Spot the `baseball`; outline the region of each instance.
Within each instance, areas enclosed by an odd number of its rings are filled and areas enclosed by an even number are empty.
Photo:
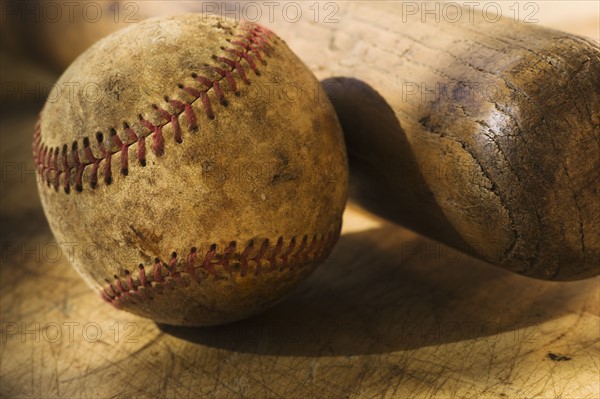
[[[245,318],[276,303],[329,255],[339,235],[347,193],[347,162],[341,129],[336,116],[315,77],[275,34],[256,24],[219,19],[199,14],[146,20],[102,39],[75,60],[55,85],[63,91],[47,100],[35,129],[33,147],[40,196],[49,223],[57,241],[73,243],[69,259],[80,274],[110,305],[162,323],[177,325],[215,325]]]

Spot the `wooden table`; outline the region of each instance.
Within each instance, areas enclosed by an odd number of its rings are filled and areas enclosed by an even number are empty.
[[[2,265],[0,269],[2,340],[0,346],[1,397],[88,398],[131,397],[201,398],[205,397],[334,398],[484,397],[495,398],[600,398],[600,278],[566,283],[536,281],[500,270],[400,227],[383,222],[350,205],[346,213],[343,234],[333,256],[283,302],[259,316],[231,325],[212,328],[180,328],[164,326],[121,312],[100,301],[68,263],[69,254],[79,243],[55,243],[37,199],[31,155],[31,132],[40,104],[30,96],[2,106]],[[53,76],[17,64],[9,78],[14,82],[52,82]]]

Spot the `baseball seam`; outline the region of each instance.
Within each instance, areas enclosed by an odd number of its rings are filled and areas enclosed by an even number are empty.
[[[180,145],[183,141],[179,117],[183,114],[188,130],[195,131],[199,129],[197,119],[191,105],[200,100],[206,116],[210,119],[216,118],[208,92],[212,90],[222,106],[228,106],[228,101],[221,86],[225,82],[236,96],[240,95],[234,74],[235,71],[244,84],[250,84],[245,68],[240,63],[244,60],[256,75],[261,76],[254,58],[263,65],[268,65],[260,52],[269,57],[274,35],[268,30],[256,24],[244,24],[240,28],[244,33],[233,35],[234,39],[226,39],[232,46],[220,48],[225,53],[232,54],[236,58],[212,55],[212,59],[215,64],[207,67],[217,78],[213,80],[194,72],[190,76],[202,85],[202,89],[177,84],[178,89],[191,96],[192,100],[184,102],[165,96],[163,98],[168,107],[161,107],[156,104],[151,105],[157,119],[166,121],[155,125],[139,113],[138,118],[145,131],[135,131],[128,122],[123,122],[124,133],[120,136],[114,127],[110,129],[110,133],[107,138],[101,131],[96,133],[99,156],[94,155],[88,137],[83,137],[82,146],[75,140],[70,147],[66,144],[52,148],[42,142],[41,116],[36,123],[33,140],[33,151],[34,161],[37,172],[46,182],[47,186],[59,191],[61,175],[63,178],[63,189],[66,194],[70,193],[73,179],[76,192],[83,191],[84,169],[91,165],[92,170],[89,176],[89,183],[92,190],[98,186],[98,172],[103,161],[102,172],[104,183],[108,185],[112,183],[111,157],[117,153],[121,153],[119,169],[122,175],[127,176],[129,172],[129,149],[132,145],[137,144],[136,156],[141,167],[146,167],[146,138],[151,138],[150,149],[158,156],[164,156],[164,143],[163,128],[171,123],[174,141]],[[172,113],[164,108],[175,109]]]
[[[281,271],[310,264],[316,264],[322,262],[328,255],[340,234],[340,225],[337,228],[318,238],[315,234],[309,244],[308,235],[304,235],[299,245],[295,236],[291,238],[288,245],[284,249],[284,239],[280,236],[274,246],[265,238],[259,247],[254,240],[249,241],[241,253],[236,252],[237,242],[233,241],[221,252],[217,253],[217,245],[213,243],[202,259],[199,255],[197,248],[193,247],[184,259],[180,259],[174,251],[169,262],[163,262],[159,258],[155,258],[151,273],[147,273],[145,264],[139,264],[137,278],[128,270],[124,270],[122,278],[114,274],[114,283],[105,278],[107,284],[100,292],[103,299],[114,306],[119,307],[130,304],[134,305],[142,301],[152,300],[155,294],[161,294],[165,288],[175,288],[176,285],[187,286],[193,281],[201,283],[202,279],[197,270],[203,269],[206,277],[211,276],[218,277],[217,266],[227,273],[233,273],[238,269],[241,276],[247,275],[250,269],[255,269],[255,275],[259,275],[265,271],[270,272]]]

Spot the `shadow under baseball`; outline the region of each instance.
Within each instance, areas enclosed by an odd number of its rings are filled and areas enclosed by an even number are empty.
[[[285,300],[265,312],[248,319],[224,326],[199,328],[158,325],[163,332],[192,343],[239,352],[271,355],[309,356],[313,357],[326,356],[377,354],[463,341],[488,340],[492,343],[504,332],[512,331],[515,344],[539,337],[538,325],[546,320],[560,317],[568,313],[598,286],[592,281],[567,283],[545,282],[516,275],[461,254],[451,249],[392,225],[387,225],[381,228],[342,236],[331,258]]]

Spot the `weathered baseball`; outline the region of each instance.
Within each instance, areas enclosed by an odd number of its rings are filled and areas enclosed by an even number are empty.
[[[70,243],[73,266],[111,305],[160,322],[178,325],[211,325],[242,319],[275,303],[328,256],[339,235],[347,188],[347,164],[342,135],[337,119],[314,76],[277,36],[261,26],[191,14],[175,17],[147,20],[106,37],[80,56],[57,82],[57,88],[70,88],[50,97],[41,113],[34,137],[34,157],[40,176],[38,188],[49,223],[58,242]]]

